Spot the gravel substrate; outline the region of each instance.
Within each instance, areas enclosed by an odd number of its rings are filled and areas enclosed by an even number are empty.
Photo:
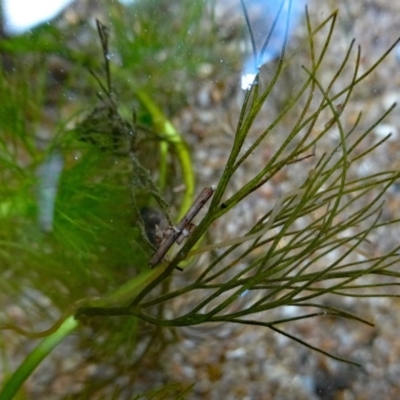
[[[180,341],[167,349],[163,357],[166,373],[170,380],[196,382],[191,399],[391,399],[400,397],[400,339],[399,332],[400,316],[398,299],[378,298],[355,299],[349,298],[340,299],[328,296],[323,302],[341,307],[375,323],[374,327],[329,316],[285,324],[282,329],[323,350],[357,362],[363,367],[356,367],[327,358],[267,329],[250,326],[234,326],[182,329]],[[400,36],[400,4],[383,0],[356,2],[347,1],[309,2],[309,12],[313,23],[327,17],[335,8],[340,9],[335,36],[325,67],[327,76],[338,67],[353,36],[362,49],[361,70],[365,70]],[[185,125],[189,136],[194,129],[196,136],[187,138],[197,150],[194,154],[201,187],[217,182],[227,158],[234,129],[234,123],[242,96],[240,89],[225,102],[213,102],[215,87],[210,80],[208,87],[199,91],[191,112],[185,111]],[[366,127],[394,102],[400,100],[399,89],[400,46],[397,46],[375,73],[356,91],[343,118],[350,123],[360,110],[365,116],[360,128]],[[298,185],[305,178],[301,170],[307,170],[312,160],[308,160],[299,168],[295,167],[275,177],[274,181],[267,184],[231,213],[229,220],[216,226],[218,240],[236,236],[256,221],[266,207],[271,207],[279,196]],[[357,173],[361,176],[377,170],[398,169],[399,139],[399,110],[395,110],[385,121],[372,132],[367,142],[371,145],[391,131],[392,137],[359,166]],[[261,163],[270,157],[276,144],[269,142],[238,174],[232,191],[238,188],[259,170]],[[386,198],[385,218],[398,218],[399,200],[398,188],[394,187]],[[396,244],[399,232],[394,228],[383,237],[374,238],[376,248],[384,250]],[[221,4],[220,15],[222,27],[235,20],[233,7],[225,9]],[[280,317],[295,315],[297,311],[287,307],[273,312]],[[299,43],[303,43],[305,35],[304,26],[292,33]],[[296,73],[301,71],[290,70],[287,78],[289,83],[296,80]],[[279,108],[280,98],[271,102],[271,107]],[[277,135],[282,134],[287,127],[280,126]],[[298,57],[304,62],[304,56],[300,50]],[[324,146],[332,145],[327,141]]]

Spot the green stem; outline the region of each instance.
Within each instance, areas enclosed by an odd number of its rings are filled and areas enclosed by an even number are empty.
[[[75,319],[74,315],[70,315],[65,320],[57,329],[42,340],[42,341],[24,361],[20,366],[13,374],[0,393],[0,400],[5,400],[12,399],[18,390],[25,381],[32,373],[43,359],[48,356],[53,349],[72,331],[78,326],[79,321]],[[99,307],[104,307],[104,309],[118,305],[124,306],[124,304],[131,302],[143,289],[147,285],[158,277],[164,270],[167,265],[161,265],[156,269],[150,269],[146,270],[133,279],[129,281],[114,292],[102,298],[85,302],[79,301],[80,306]],[[79,314],[80,309],[86,307],[76,307],[71,307],[71,314]]]
[[[155,126],[166,138],[167,144],[162,144],[161,149],[161,166],[160,170],[161,174],[161,187],[165,186],[166,174],[166,166],[165,168],[168,145],[170,143],[174,146],[179,162],[181,166],[185,189],[184,197],[179,211],[178,220],[182,218],[193,202],[194,188],[194,177],[189,150],[181,135],[172,124],[144,91],[139,89],[135,91],[135,93],[140,101],[146,108],[151,115]]]
[[[72,331],[78,326],[78,321],[73,316],[69,316],[55,332],[47,337],[33,350],[29,356],[25,358],[23,362],[13,374],[9,380],[6,383],[0,393],[0,400],[6,400],[13,399],[17,392],[25,381],[32,373],[45,357]]]

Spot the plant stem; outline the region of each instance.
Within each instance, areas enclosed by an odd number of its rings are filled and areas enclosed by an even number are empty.
[[[161,149],[161,157],[162,163],[160,168],[161,182],[161,189],[165,185],[166,173],[166,158],[168,151],[168,144],[171,143],[175,148],[179,162],[181,166],[185,189],[184,197],[182,201],[178,217],[178,221],[182,218],[193,202],[194,188],[194,177],[191,159],[188,148],[181,136],[171,122],[165,117],[161,111],[144,91],[139,89],[135,91],[135,93],[140,101],[146,108],[151,115],[155,126],[159,132],[166,136],[166,142],[162,142]]]
[[[23,362],[13,374],[9,380],[6,383],[0,393],[0,400],[9,400],[13,399],[17,392],[25,381],[32,373],[45,357],[47,357],[52,350],[71,332],[78,326],[78,321],[73,316],[69,316],[55,332],[47,337],[25,358]]]

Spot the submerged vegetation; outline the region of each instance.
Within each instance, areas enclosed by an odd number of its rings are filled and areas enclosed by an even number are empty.
[[[369,126],[361,129],[362,112],[349,124],[343,117],[354,93],[394,48],[396,42],[367,68],[360,69],[362,50],[351,41],[335,71],[326,72],[326,59],[333,50],[337,11],[315,25],[310,11],[305,8],[306,40],[298,50],[288,52],[291,1],[282,2],[263,45],[257,48],[244,0],[243,9],[253,46],[255,66],[260,70],[245,93],[226,164],[213,189],[208,203],[199,205],[204,216],[196,220],[197,227],[186,221],[174,228],[196,199],[190,148],[166,115],[173,115],[185,102],[185,90],[200,63],[217,63],[218,56],[211,54],[216,27],[211,3],[193,2],[178,10],[163,1],[164,12],[180,14],[166,31],[149,2],[143,1],[131,8],[114,4],[110,9],[110,22],[96,23],[102,44],[94,53],[90,47],[75,49],[54,27],[43,27],[30,36],[2,40],[3,67],[0,82],[3,101],[0,106],[1,252],[2,275],[0,296],[3,306],[0,329],[29,338],[45,338],[16,372],[2,370],[11,376],[0,397],[8,400],[42,359],[73,330],[77,330],[82,348],[90,348],[97,358],[122,361],[121,370],[138,366],[145,356],[154,357],[168,342],[163,327],[184,327],[213,322],[263,326],[337,360],[358,364],[317,347],[285,331],[286,323],[326,315],[342,317],[370,325],[374,322],[322,301],[326,295],[342,297],[396,296],[400,244],[378,254],[368,251],[371,236],[400,221],[382,219],[385,193],[399,180],[400,171],[383,170],[359,177],[356,168],[390,137],[373,143],[366,138],[393,109],[394,104]],[[246,233],[218,243],[210,232],[217,221],[230,219],[231,211],[285,169],[298,167],[306,170],[300,183],[283,193]],[[233,183],[240,172],[277,131],[280,135],[277,148],[265,163],[260,163],[237,191]],[[273,72],[267,75],[261,64],[275,25],[283,19],[285,33]],[[285,73],[296,67],[297,82],[280,103],[279,111],[265,119],[266,103],[285,86]],[[55,53],[70,70],[52,86],[49,69]],[[173,242],[182,240],[149,268],[150,258],[168,236]],[[278,318],[270,311],[288,306],[301,309],[295,316]],[[169,386],[160,390],[182,399],[187,388]],[[172,312],[175,299],[192,299],[195,292],[198,302],[188,301],[186,308]],[[295,59],[307,53],[308,62],[299,67]],[[197,52],[177,51],[177,42]],[[17,318],[10,312],[15,304],[22,314]],[[144,211],[158,207],[150,219]],[[184,183],[183,195],[173,189]],[[165,64],[162,69],[154,65],[155,61]],[[120,360],[121,348],[128,357]],[[335,131],[335,141],[326,139]],[[79,108],[67,97],[76,98]],[[44,114],[57,114],[54,120]],[[102,386],[112,385],[112,378]]]

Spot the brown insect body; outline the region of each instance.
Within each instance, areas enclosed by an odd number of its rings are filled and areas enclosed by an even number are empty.
[[[179,223],[174,227],[170,228],[151,259],[149,264],[151,269],[161,262],[165,255],[175,242],[179,244],[187,237],[194,227],[192,221],[213,194],[215,189],[211,187],[203,189],[203,190]]]

